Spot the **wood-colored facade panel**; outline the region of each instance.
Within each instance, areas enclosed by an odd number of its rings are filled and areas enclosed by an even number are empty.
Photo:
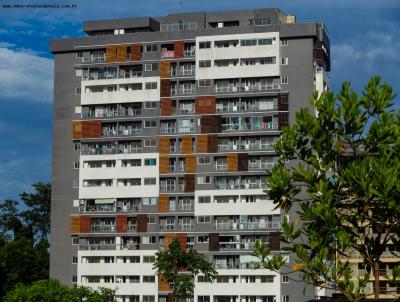
[[[239,153],[238,156],[238,171],[248,171],[248,154],[246,153]]]
[[[269,246],[272,251],[279,251],[280,249],[280,235],[278,234],[271,234],[269,237]]]
[[[72,124],[72,138],[75,139],[81,139],[82,137],[82,122],[80,121],[73,121]]]
[[[168,98],[166,99],[161,99],[160,102],[160,111],[162,116],[171,116],[172,114],[172,100]]]
[[[162,79],[166,78],[170,78],[171,76],[171,67],[170,69],[171,64],[170,61],[163,60],[161,61],[160,62],[159,68],[160,72],[160,78]]]
[[[197,153],[207,153],[208,151],[208,136],[206,135],[200,135],[196,136],[196,145]]]
[[[289,113],[281,112],[279,112],[278,115],[278,129],[281,130],[289,125]]]
[[[91,138],[100,138],[102,133],[101,132],[101,121],[73,121],[72,126],[72,139]]]
[[[189,175],[185,175],[184,179],[185,181],[185,185],[184,192],[194,192],[195,190],[195,175],[193,174],[187,174]]]
[[[237,153],[229,153],[227,156],[227,172],[235,172],[239,171],[238,168],[239,157]]]
[[[221,128],[221,117],[219,116],[205,115],[207,116],[201,116],[200,120],[201,132],[202,133],[216,133],[220,132]]]
[[[218,135],[208,135],[208,153],[214,153],[218,152]]]
[[[127,222],[127,216],[125,215],[117,215],[116,218],[116,232],[119,233],[126,233],[128,229]]]
[[[116,62],[117,58],[117,47],[115,46],[110,45],[106,47],[106,61],[107,63],[111,63]]]
[[[169,157],[167,156],[160,156],[159,159],[159,173],[162,174],[168,174],[169,172]]]
[[[138,214],[137,217],[137,232],[147,232],[148,215],[146,214]]]
[[[131,44],[130,59],[132,61],[141,61],[142,57],[142,52],[141,45],[139,44],[133,44],[132,46]]]
[[[182,152],[185,154],[191,154],[193,152],[192,147],[192,141],[193,137],[189,135],[186,135],[182,137]]]
[[[160,82],[160,96],[163,97],[170,97],[171,95],[171,89],[170,80],[168,79],[161,79]]]
[[[187,233],[178,233],[177,235],[177,239],[179,240],[181,248],[183,249],[187,249],[187,243],[188,239],[187,237]]]
[[[165,280],[160,277],[159,278],[159,291],[162,292],[167,292],[171,291],[171,289],[169,285],[168,281]]]
[[[209,233],[209,251],[219,251],[219,234],[217,233]]]
[[[91,228],[90,221],[91,221],[90,216],[80,216],[80,233],[90,233]]]
[[[123,62],[127,61],[127,46],[118,46],[117,49],[117,55],[116,60],[119,62]]]
[[[160,136],[159,140],[159,153],[162,154],[169,154],[169,150],[170,138],[165,136]]]
[[[280,94],[278,97],[278,111],[287,111],[289,110],[288,96],[289,98],[288,94]]]
[[[177,58],[183,58],[184,56],[184,41],[175,41],[174,44],[174,57]]]
[[[70,233],[80,233],[80,216],[70,216]]]
[[[169,195],[165,194],[161,194],[159,195],[159,199],[158,208],[159,212],[164,213],[169,211]]]
[[[216,113],[216,97],[214,96],[197,96],[195,99],[195,110],[196,114],[211,114]]]
[[[185,173],[195,173],[196,171],[196,156],[192,155],[187,155],[185,158]]]

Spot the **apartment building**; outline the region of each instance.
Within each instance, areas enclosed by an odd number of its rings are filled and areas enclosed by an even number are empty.
[[[51,50],[55,57],[52,214],[51,276],[67,284],[117,288],[118,301],[142,302],[169,301],[170,287],[156,277],[152,268],[155,253],[177,237],[183,246],[198,250],[214,263],[220,275],[214,283],[203,282],[202,275],[196,279],[195,302],[284,302],[305,301],[314,297],[314,289],[307,288],[303,297],[303,284],[290,282],[288,278],[264,269],[253,270],[259,260],[251,255],[256,240],[268,243],[273,253],[283,253],[279,238],[283,215],[264,194],[267,173],[277,160],[272,145],[279,139],[282,128],[292,122],[296,111],[307,104],[312,91],[325,91],[329,84],[327,73],[330,69],[329,38],[322,23],[295,23],[295,17],[286,15],[276,8],[239,11],[180,13],[159,17],[144,17],[84,22],[85,37],[52,40]],[[296,214],[289,213],[289,220]],[[284,255],[291,261],[292,255]]]

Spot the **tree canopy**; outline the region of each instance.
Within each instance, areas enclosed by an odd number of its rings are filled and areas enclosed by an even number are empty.
[[[300,273],[302,281],[325,288],[331,288],[343,294],[351,301],[359,301],[366,297],[378,298],[380,293],[390,294],[387,289],[382,289],[380,277],[387,281],[395,291],[400,273],[400,267],[393,267],[391,276],[382,273],[382,257],[400,257],[400,156],[400,111],[393,109],[395,96],[390,85],[381,81],[380,77],[374,77],[366,85],[361,95],[356,94],[348,82],[344,82],[340,91],[336,94],[329,92],[319,95],[315,92],[310,102],[315,112],[306,107],[297,112],[295,122],[284,130],[280,141],[276,144],[275,149],[279,156],[279,162],[273,169],[267,181],[267,195],[275,203],[276,207],[285,210],[296,209],[300,219],[284,222],[281,239],[295,256],[295,265],[289,269]],[[268,248],[259,243],[254,253],[262,258],[264,267],[275,270],[288,269],[283,256],[270,256]],[[352,260],[361,259],[362,273],[354,274]],[[367,282],[373,282],[373,293],[367,290]]]

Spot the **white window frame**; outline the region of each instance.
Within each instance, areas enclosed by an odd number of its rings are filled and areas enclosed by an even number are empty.
[[[288,77],[286,76],[281,76],[281,84],[288,84]]]

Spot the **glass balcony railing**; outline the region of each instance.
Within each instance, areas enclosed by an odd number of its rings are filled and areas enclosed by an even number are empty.
[[[81,150],[81,155],[100,155],[119,154],[129,154],[142,153],[143,151],[142,147],[130,147],[126,148],[114,148],[104,149],[100,149],[92,148],[94,149]]]
[[[163,127],[163,125],[160,129],[160,133],[163,134],[172,134],[177,132],[176,127],[177,126],[167,127]]]
[[[215,87],[215,92],[218,93],[240,92],[246,92],[265,91],[269,91],[280,90],[280,84],[276,83],[270,83],[272,84],[267,84],[247,85],[241,85],[243,86],[235,85],[218,85],[218,83]]]
[[[137,225],[135,224],[128,224],[128,228],[127,226],[128,232],[136,232],[137,228]]]
[[[79,250],[115,250],[116,248],[116,244],[88,244],[84,245],[79,245]]]
[[[94,232],[114,232],[115,230],[115,225],[109,225],[103,224],[105,225],[98,224],[100,225],[91,225],[91,231]]]
[[[182,212],[189,212],[194,211],[194,204],[178,204],[178,206],[176,208],[177,211]]]
[[[241,189],[261,189],[266,188],[266,184],[264,183],[247,183],[239,184],[221,183],[215,183],[214,185],[214,189],[219,190]]]
[[[225,163],[215,163],[214,166],[214,170],[219,171],[226,171],[227,169],[227,164]]]
[[[160,230],[163,231],[171,231],[176,229],[174,224],[160,224]]]
[[[96,204],[92,205],[80,206],[80,212],[115,212],[116,210],[116,209],[115,205],[109,204]]]
[[[184,52],[184,56],[187,57],[191,56],[195,56],[195,49],[185,49]]]
[[[253,162],[248,164],[248,169],[251,170],[266,170],[271,171],[275,163],[271,162]]]
[[[176,185],[174,184],[161,184],[160,187],[160,191],[163,192],[172,192],[176,191]]]
[[[143,72],[141,71],[131,71],[124,74],[117,75],[119,74],[117,73],[106,73],[108,72],[100,73],[95,73],[84,76],[82,78],[83,81],[98,80],[111,79],[115,79],[134,78],[143,77]]]
[[[195,68],[190,68],[192,69],[171,69],[171,76],[175,77],[178,76],[194,76],[195,74]]]
[[[138,135],[142,133],[142,128],[132,128],[128,129],[103,129],[102,132],[103,136],[129,136]]]
[[[191,87],[189,88],[171,88],[171,95],[175,96],[182,95],[193,95],[197,92],[196,91],[195,87]]]
[[[82,113],[81,117],[85,119],[92,118],[105,118],[118,117],[139,116],[141,115],[141,109],[126,109],[124,110],[109,110],[105,111],[87,112]]]
[[[229,222],[223,221],[225,222],[220,222],[216,221],[215,224],[215,230],[278,230],[282,227],[281,226],[280,222],[239,222],[241,223],[233,222]]]
[[[104,54],[103,56],[99,56],[83,57],[82,59],[82,63],[101,63],[105,62],[106,57],[105,56]]]
[[[190,231],[194,229],[194,225],[190,224],[182,224],[178,223],[178,230],[186,231]]]

